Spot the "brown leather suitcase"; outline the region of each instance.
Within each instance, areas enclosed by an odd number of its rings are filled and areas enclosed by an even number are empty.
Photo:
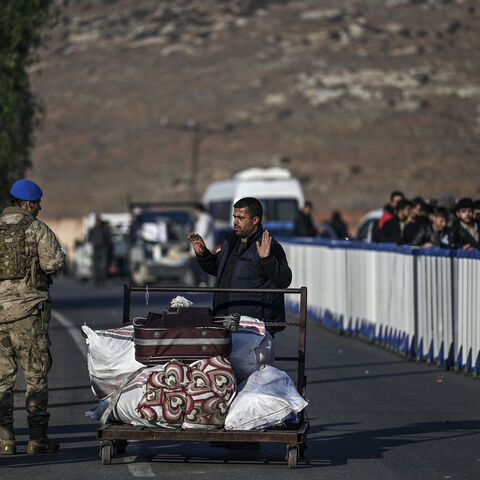
[[[145,319],[134,319],[133,323],[134,327],[135,357],[137,361],[146,365],[155,365],[175,359],[188,363],[201,359],[218,356],[227,357],[231,354],[231,328],[226,328],[223,321],[213,316],[212,311],[207,307],[184,307],[165,310],[161,314],[150,312]]]

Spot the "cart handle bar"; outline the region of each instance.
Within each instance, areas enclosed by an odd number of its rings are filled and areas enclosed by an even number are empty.
[[[166,287],[142,285],[130,285],[126,287],[131,291],[136,292],[150,291],[148,292],[182,292],[205,293],[215,292],[244,293],[282,293],[301,294],[301,288],[291,288],[281,289],[267,288],[259,289],[237,288],[218,288],[196,287],[186,287],[182,286],[174,287]]]

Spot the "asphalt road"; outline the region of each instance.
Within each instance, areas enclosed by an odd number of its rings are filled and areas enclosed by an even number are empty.
[[[61,450],[53,455],[26,455],[28,435],[25,418],[23,378],[18,378],[15,398],[16,433],[19,453],[15,456],[0,456],[0,479],[162,478],[237,478],[241,479],[292,478],[401,480],[480,479],[480,416],[478,405],[480,382],[473,378],[420,363],[406,361],[392,353],[353,338],[336,335],[309,323],[307,334],[307,394],[310,404],[307,410],[311,424],[306,455],[295,470],[288,469],[284,460],[285,447],[278,444],[262,444],[258,450],[229,450],[204,443],[131,442],[124,456],[115,456],[111,465],[102,465],[98,456],[97,425],[84,414],[96,403],[88,381],[85,343],[80,333],[80,326],[85,323],[94,329],[115,327],[121,324],[123,286],[119,284],[97,289],[66,278],[57,280],[52,289],[55,313],[50,329],[54,362],[50,377],[51,436],[61,441]],[[132,314],[142,313],[167,304],[172,295],[152,294],[147,308],[142,294],[135,294]],[[277,354],[294,354],[297,340],[291,328],[276,336]],[[197,304],[208,302],[208,297],[186,295]],[[277,365],[286,370],[296,379],[293,365]]]

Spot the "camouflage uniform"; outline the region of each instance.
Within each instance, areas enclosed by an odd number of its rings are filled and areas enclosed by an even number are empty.
[[[25,249],[27,261],[27,272],[24,278],[0,280],[0,425],[13,432],[13,392],[16,376],[18,359],[23,369],[26,385],[26,406],[31,439],[37,439],[46,436],[49,414],[47,410],[48,398],[47,375],[51,365],[51,358],[49,349],[48,325],[50,317],[51,306],[49,293],[50,275],[65,266],[66,258],[54,234],[47,225],[37,219],[24,209],[17,207],[7,207],[0,217],[0,226],[18,223],[26,216],[30,217],[31,223],[25,231]]]

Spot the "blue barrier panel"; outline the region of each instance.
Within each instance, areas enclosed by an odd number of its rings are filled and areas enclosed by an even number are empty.
[[[362,336],[407,355],[480,374],[480,297],[477,292],[480,285],[480,251],[450,250],[436,247],[424,248],[341,240],[315,238],[291,238],[282,240],[294,275],[292,286],[306,285],[309,289],[309,317],[333,329]],[[287,309],[299,308],[287,302]]]

